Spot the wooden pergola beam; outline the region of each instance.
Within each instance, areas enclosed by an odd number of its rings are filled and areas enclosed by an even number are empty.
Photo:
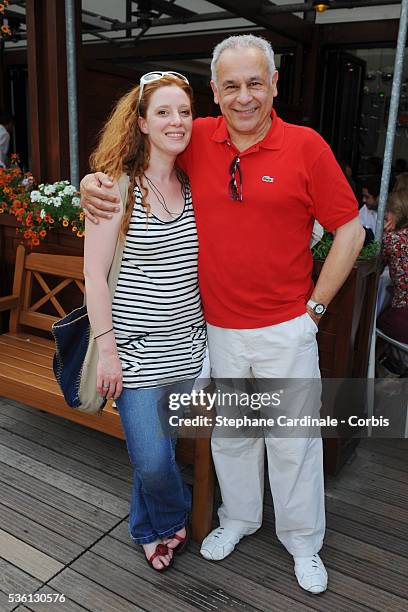
[[[256,25],[264,27],[272,31],[285,36],[296,42],[311,43],[313,27],[310,23],[290,13],[276,14],[268,14],[268,9],[272,5],[266,0],[252,0],[249,2],[246,0],[211,0],[211,3],[225,10],[233,13],[238,17],[247,19]]]
[[[346,47],[356,46],[360,47],[364,45],[371,46],[379,46],[387,44],[395,45],[397,40],[399,22],[398,18],[384,22],[383,20],[375,21],[328,24],[321,26],[321,37],[320,44],[325,45],[348,46]]]
[[[210,33],[193,36],[189,35],[181,36],[166,36],[159,38],[143,38],[134,45],[124,46],[117,46],[101,44],[83,45],[83,56],[85,60],[109,59],[110,61],[136,58],[140,60],[157,59],[170,59],[174,57],[210,57],[214,47],[229,34],[225,32]],[[285,48],[294,47],[292,39],[270,31],[263,30],[255,32],[271,42],[274,47]],[[249,29],[240,33],[250,33],[254,31]]]

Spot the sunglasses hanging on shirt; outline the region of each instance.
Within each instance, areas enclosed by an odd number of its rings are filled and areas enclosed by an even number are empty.
[[[242,177],[242,173],[240,165],[240,159],[239,154],[233,158],[229,168],[229,173],[231,177],[229,184],[229,196],[232,200],[243,202]]]

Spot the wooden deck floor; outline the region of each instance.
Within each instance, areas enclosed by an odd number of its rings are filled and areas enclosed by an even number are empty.
[[[6,400],[0,400],[0,611],[71,612],[131,612],[142,609],[156,612],[225,611],[250,612],[257,610],[302,612],[310,610],[341,612],[368,611],[390,612],[408,610],[408,440],[366,440],[360,444],[355,460],[344,469],[339,477],[327,480],[327,542],[321,553],[329,571],[330,583],[328,591],[320,596],[312,596],[300,590],[293,575],[291,559],[275,538],[270,494],[266,496],[264,525],[260,531],[242,541],[234,554],[219,563],[209,563],[200,557],[198,546],[193,543],[188,552],[179,558],[171,571],[163,575],[156,574],[147,566],[139,549],[129,542],[126,522],[128,511],[131,473],[125,448],[122,442],[55,417]],[[17,605],[8,601],[9,593],[64,593],[66,602]]]

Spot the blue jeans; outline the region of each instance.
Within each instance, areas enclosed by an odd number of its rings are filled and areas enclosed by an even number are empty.
[[[189,487],[183,480],[175,459],[175,450],[177,439],[175,433],[170,431],[168,420],[169,412],[168,402],[170,393],[191,393],[195,380],[188,380],[157,388],[124,388],[120,396],[116,401],[124,430],[130,460],[134,468],[129,523],[129,530],[132,540],[138,544],[145,544],[171,535],[184,527],[191,505],[191,493]]]

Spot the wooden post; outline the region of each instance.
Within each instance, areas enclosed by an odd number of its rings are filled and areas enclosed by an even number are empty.
[[[27,0],[26,7],[27,33],[28,82],[29,98],[29,114],[31,134],[31,145],[32,171],[37,180],[49,182],[69,178],[69,149],[67,103],[65,19],[64,2],[60,0]],[[77,8],[80,8],[80,0],[77,0]]]
[[[0,39],[0,112],[4,112],[7,107],[6,92],[6,71],[7,71],[4,59],[4,42]]]
[[[318,75],[320,51],[320,39],[319,41],[320,26],[314,26],[313,33],[312,44],[304,46],[306,52],[306,56],[304,66],[304,74],[302,86],[303,111],[302,124],[315,128],[317,127],[319,105],[316,104],[318,98],[317,93]]]

